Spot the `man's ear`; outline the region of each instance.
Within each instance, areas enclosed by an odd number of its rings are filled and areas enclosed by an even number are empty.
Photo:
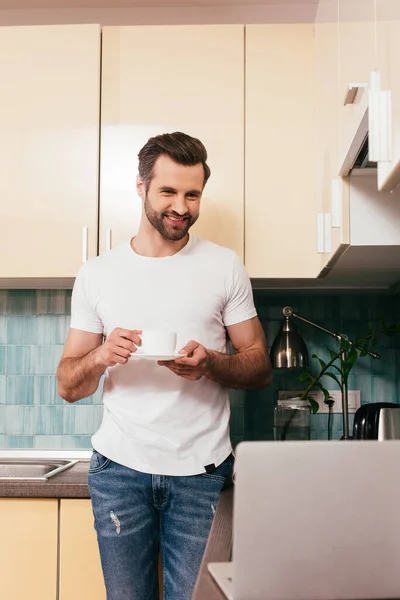
[[[139,197],[143,200],[144,200],[145,196],[145,186],[143,181],[139,175],[137,175],[136,182],[137,192]]]

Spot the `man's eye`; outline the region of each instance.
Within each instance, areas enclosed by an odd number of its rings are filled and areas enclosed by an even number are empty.
[[[198,199],[199,196],[196,194],[188,194],[188,197],[191,199]]]
[[[164,195],[170,196],[174,194],[173,193],[171,190],[163,190],[162,193]]]

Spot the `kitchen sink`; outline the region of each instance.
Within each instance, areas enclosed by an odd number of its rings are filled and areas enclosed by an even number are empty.
[[[45,481],[76,464],[78,460],[49,459],[25,458],[0,458],[0,480],[41,480]]]

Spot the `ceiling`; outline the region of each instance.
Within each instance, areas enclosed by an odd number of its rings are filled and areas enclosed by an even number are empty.
[[[178,6],[183,7],[201,7],[256,6],[289,5],[290,6],[307,5],[316,6],[319,0],[0,0],[0,10],[31,9],[65,9],[88,8],[92,9],[97,8],[144,8],[161,7],[165,8]]]

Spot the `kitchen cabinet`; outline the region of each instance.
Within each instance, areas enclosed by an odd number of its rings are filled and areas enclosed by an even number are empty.
[[[368,86],[371,72],[378,68],[377,40],[375,36],[374,11],[374,0],[339,0],[339,95],[340,109],[339,113],[340,157],[344,159],[353,140],[364,115],[368,104],[368,87],[363,88],[359,88],[353,103],[344,105],[344,100],[349,86],[353,84],[364,84]]]
[[[60,561],[59,584],[59,600],[105,600],[106,596],[95,530],[93,524],[93,515],[90,500],[82,499],[60,499]]]
[[[0,278],[62,278],[73,277],[85,259],[97,255],[97,214],[98,192],[100,73],[100,27],[96,25],[69,25],[65,26],[0,27],[0,75],[2,84],[0,104]]]
[[[317,122],[316,151],[316,188],[318,211],[318,251],[321,257],[320,268],[324,268],[332,256],[341,251],[343,245],[348,243],[348,226],[349,212],[344,204],[346,200],[346,189],[338,175],[339,167],[339,147],[340,143],[339,114],[343,105],[339,80],[340,69],[339,60],[339,55],[338,0],[328,0],[319,5],[315,26],[316,99],[316,118]]]
[[[398,0],[379,0],[377,6],[378,28],[378,54],[379,66],[382,76],[382,90],[391,89],[392,119],[392,161],[378,163],[378,189],[385,191],[392,191],[400,182],[400,80],[398,66],[400,51],[400,6]]]
[[[100,194],[100,253],[135,235],[139,226],[142,206],[136,190],[137,153],[152,135],[179,130],[199,138],[208,150],[211,177],[205,189],[201,204],[201,216],[193,231],[199,235],[231,248],[243,257],[244,239],[244,119],[244,27],[240,25],[212,26],[104,27],[102,48],[101,159]]]
[[[315,151],[316,119],[314,43],[314,24],[297,24],[293,25],[251,25],[246,27],[246,132],[245,247],[245,263],[250,276],[254,278],[312,278],[318,275],[321,257],[317,254],[317,209],[315,177]]]
[[[57,549],[58,527],[58,501],[54,499],[25,499],[1,498],[0,504],[1,541],[0,548],[0,567],[1,597],[8,600],[55,600],[57,596]]]

